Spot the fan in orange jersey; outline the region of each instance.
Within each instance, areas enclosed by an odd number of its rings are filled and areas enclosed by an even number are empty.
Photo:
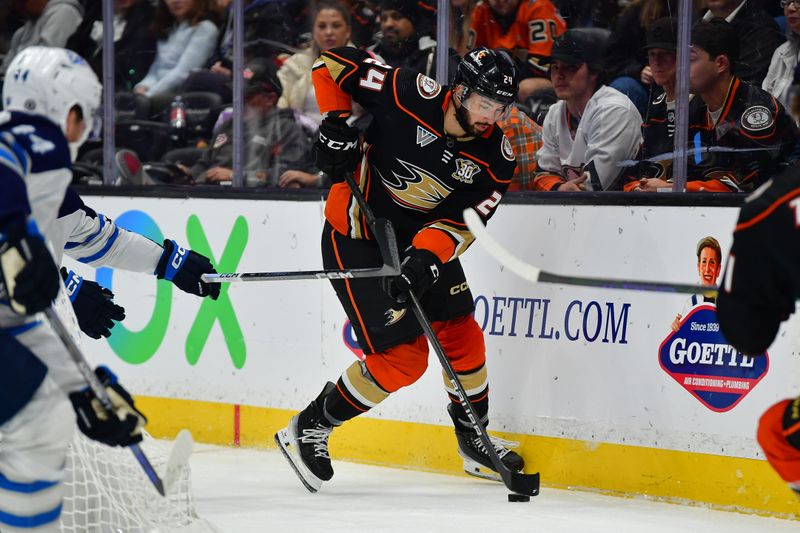
[[[493,49],[504,49],[510,51],[517,59],[521,71],[519,93],[520,101],[524,101],[534,92],[552,87],[548,74],[548,67],[540,63],[541,58],[549,57],[554,39],[566,30],[566,24],[551,0],[481,0],[472,12],[468,42],[468,48],[484,46]]]

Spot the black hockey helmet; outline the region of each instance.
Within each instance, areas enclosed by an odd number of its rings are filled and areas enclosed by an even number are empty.
[[[462,84],[472,91],[507,105],[515,102],[518,90],[518,76],[516,67],[513,61],[506,53],[489,49],[485,47],[479,47],[466,54],[459,64],[454,81],[454,87]]]

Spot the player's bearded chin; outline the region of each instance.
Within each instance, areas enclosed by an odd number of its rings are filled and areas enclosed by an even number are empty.
[[[455,116],[457,121],[465,132],[466,136],[479,136],[481,132],[477,131],[474,124],[471,124],[471,117],[469,112],[460,100],[458,105],[454,104],[455,108]]]

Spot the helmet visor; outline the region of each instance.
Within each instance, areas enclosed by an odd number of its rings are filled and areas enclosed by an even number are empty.
[[[467,92],[467,96],[460,99],[462,104],[476,122],[487,122],[491,124],[500,121],[506,120],[509,116],[511,104],[504,103],[488,97],[471,90]]]

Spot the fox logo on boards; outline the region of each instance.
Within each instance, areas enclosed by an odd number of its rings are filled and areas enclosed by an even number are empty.
[[[702,304],[695,307],[682,319],[678,331],[672,332],[661,344],[659,350],[659,362],[662,368],[685,389],[709,409],[718,412],[726,412],[734,408],[760,381],[767,373],[769,365],[768,353],[753,357],[744,355],[728,343],[719,330],[715,305]]]

